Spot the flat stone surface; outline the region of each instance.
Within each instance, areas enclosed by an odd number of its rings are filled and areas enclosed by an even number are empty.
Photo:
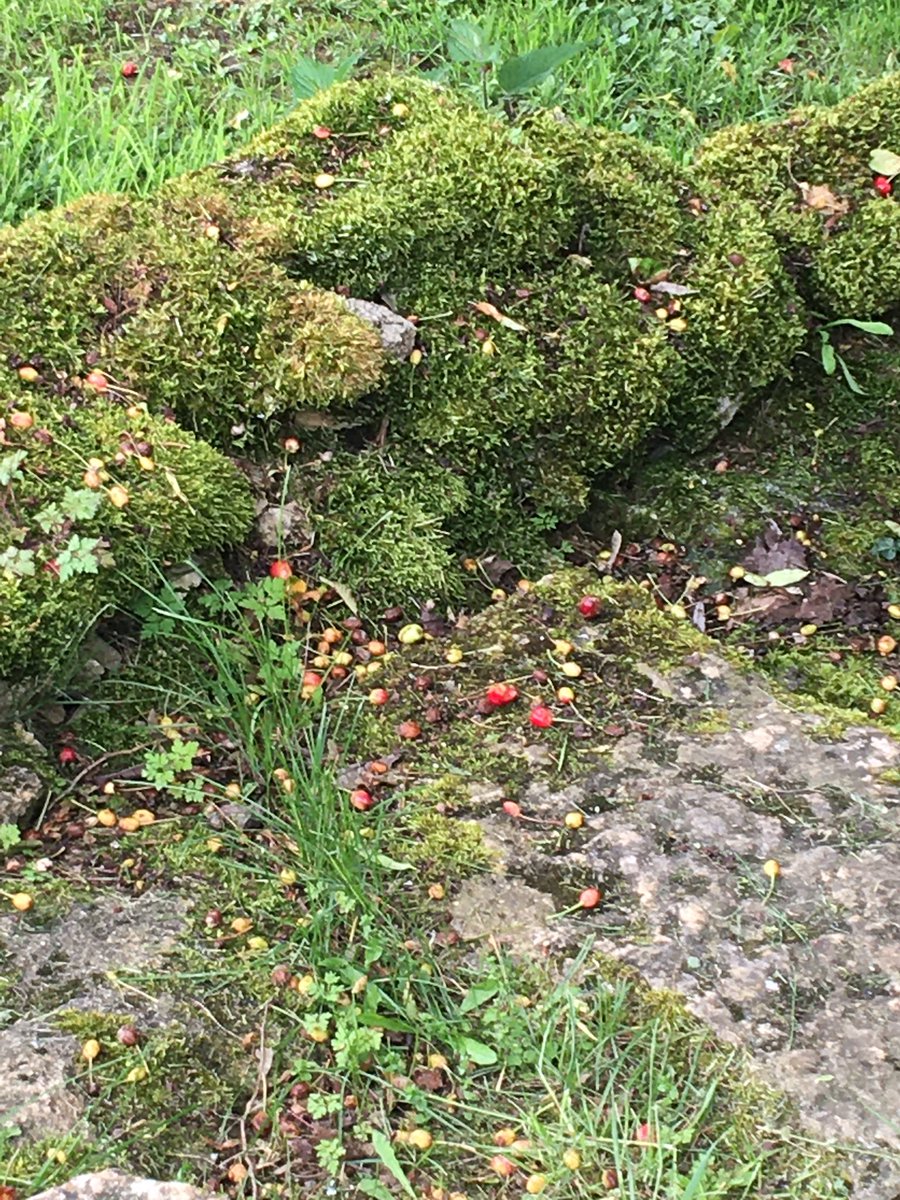
[[[898,1200],[900,1181],[900,790],[879,778],[900,760],[900,746],[876,728],[857,727],[835,741],[821,739],[819,718],[787,709],[761,685],[713,656],[699,656],[665,679],[648,670],[648,682],[685,708],[684,729],[655,728],[651,736],[628,735],[616,744],[610,764],[565,789],[536,782],[516,796],[525,813],[557,823],[574,807],[585,812],[585,825],[568,854],[552,853],[526,826],[490,817],[485,823],[492,844],[504,843],[507,870],[523,875],[527,887],[503,901],[509,912],[531,907],[535,887],[554,894],[560,909],[588,879],[603,888],[604,904],[593,914],[544,926],[544,946],[571,944],[592,931],[599,951],[639,969],[651,986],[680,991],[688,1008],[724,1040],[744,1047],[767,1082],[788,1092],[813,1136],[871,1151],[854,1159],[855,1200]],[[776,860],[782,872],[773,883],[762,870],[766,860]]]
[[[211,1194],[182,1182],[165,1182],[135,1177],[114,1169],[108,1169],[103,1171],[77,1176],[63,1185],[51,1188],[38,1194],[32,1200],[213,1200]]]
[[[40,1020],[23,1020],[0,1032],[0,1130],[18,1129],[25,1138],[31,1140],[64,1135],[76,1125],[83,1111],[82,1101],[67,1089],[67,1077],[78,1048],[76,1040]]]

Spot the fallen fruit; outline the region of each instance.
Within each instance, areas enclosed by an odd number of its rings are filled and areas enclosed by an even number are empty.
[[[582,616],[589,619],[597,617],[600,613],[602,609],[602,600],[598,597],[594,595],[585,595],[579,601],[577,607]]]
[[[408,1143],[417,1149],[423,1150],[427,1150],[433,1145],[433,1136],[429,1131],[422,1129],[416,1129],[409,1131]]]
[[[502,1155],[495,1155],[490,1159],[489,1164],[491,1170],[501,1177],[507,1178],[515,1174],[517,1167],[511,1160]]]
[[[504,801],[502,805],[502,810],[509,816],[515,818],[521,817],[522,812],[520,805],[513,801]]]
[[[563,639],[555,639],[553,643],[554,651],[559,657],[565,657],[572,652],[573,648],[572,643]]]
[[[322,675],[314,671],[305,671],[302,680],[302,684],[303,688],[307,689],[315,690],[321,687],[323,679]]]
[[[873,183],[874,187],[882,196],[887,197],[891,195],[893,191],[893,185],[891,179],[883,175],[879,175],[874,178]]]
[[[136,809],[131,815],[134,820],[136,820],[141,827],[149,825],[154,823],[156,819],[154,814],[150,811],[146,809]]]
[[[140,1082],[148,1077],[149,1071],[145,1064],[139,1064],[134,1067],[125,1075],[125,1083],[135,1083]]]
[[[604,1187],[611,1190],[618,1187],[618,1176],[616,1170],[612,1168],[605,1168],[601,1174],[601,1182]]]
[[[134,61],[128,60],[123,63],[120,69],[121,75],[125,78],[134,78],[138,73],[139,67]]]
[[[509,1127],[502,1127],[496,1131],[493,1137],[494,1144],[501,1147],[511,1146],[518,1136],[515,1130]]]
[[[537,705],[531,709],[529,716],[529,720],[532,726],[536,728],[546,729],[552,726],[555,718],[553,712],[547,707],[543,705]]]
[[[519,694],[518,690],[514,685],[507,683],[496,683],[490,685],[486,690],[486,698],[492,706],[501,707],[512,703],[518,698]]]
[[[557,694],[557,698],[560,703],[567,704],[573,703],[575,699],[575,692],[570,687],[564,686],[558,689]]]
[[[405,740],[415,740],[420,736],[422,731],[420,726],[416,721],[408,720],[401,723],[397,728],[397,732],[400,737]]]
[[[69,765],[78,762],[78,755],[75,749],[70,746],[63,746],[58,753],[58,760],[61,765]]]
[[[283,868],[279,873],[279,881],[286,886],[291,886],[297,882],[297,875],[294,870],[287,868]]]
[[[581,828],[584,823],[584,818],[582,813],[578,811],[572,811],[567,813],[564,819],[564,823],[567,828],[574,830]]]
[[[450,646],[445,653],[445,660],[451,664],[457,664],[463,659],[463,652],[461,648],[457,646]]]
[[[436,883],[429,886],[428,891],[429,898],[436,901],[440,901],[444,899],[446,894],[445,888],[442,884]]]
[[[111,828],[117,824],[118,818],[116,814],[113,810],[106,808],[97,811],[96,815],[98,823],[104,827]]]
[[[579,678],[582,674],[582,668],[577,662],[564,662],[561,667],[561,671],[564,676],[568,678]]]
[[[384,706],[389,700],[389,694],[385,688],[373,688],[368,695],[368,702],[374,706]]]
[[[578,1170],[581,1164],[581,1155],[577,1150],[570,1148],[564,1152],[562,1160],[565,1167],[573,1171]]]
[[[96,1038],[92,1038],[85,1041],[81,1049],[81,1057],[89,1063],[93,1062],[99,1055],[101,1051],[101,1047],[99,1042]]]
[[[117,1039],[123,1045],[130,1047],[137,1045],[139,1038],[139,1033],[135,1026],[131,1025],[124,1025],[117,1031]]]
[[[889,674],[882,677],[879,682],[883,690],[888,691],[892,691],[896,689],[898,684],[898,680],[897,675]]]
[[[546,1188],[548,1180],[546,1175],[538,1173],[529,1176],[526,1181],[525,1186],[526,1192],[531,1195],[536,1195],[541,1193]]]
[[[686,331],[688,327],[688,323],[686,319],[682,317],[676,317],[668,322],[668,330],[678,333],[682,333]]]
[[[878,653],[883,656],[887,656],[893,653],[896,648],[897,644],[896,640],[890,635],[883,635],[877,641],[876,646]]]
[[[373,796],[365,789],[359,788],[353,790],[350,795],[350,803],[353,808],[359,811],[366,811],[372,808],[375,802]]]
[[[745,576],[746,572],[745,568],[740,565],[736,565],[730,569],[728,573],[730,577],[735,580],[741,579]]]
[[[397,636],[400,643],[404,645],[412,645],[422,640],[424,636],[424,630],[422,626],[418,624],[412,623],[404,626],[400,629]]]
[[[805,637],[813,636],[818,631],[818,626],[812,622],[801,626],[799,632]]]
[[[763,864],[762,871],[772,882],[780,876],[781,872],[780,864],[775,859],[769,859]]]
[[[312,133],[314,137],[320,140],[326,140],[332,136],[332,131],[328,127],[319,125],[313,128]]]
[[[649,303],[652,299],[652,295],[650,291],[642,286],[638,286],[633,289],[633,298],[643,304]]]
[[[271,563],[269,570],[269,575],[273,578],[285,580],[289,578],[293,575],[293,571],[289,562],[285,560],[276,560]]]
[[[25,912],[31,910],[34,904],[34,899],[29,893],[21,892],[11,893],[9,897],[10,902],[14,909],[20,912]]]
[[[332,187],[335,182],[335,176],[324,172],[317,175],[314,180],[314,186],[320,190],[326,190],[331,187]]]
[[[8,419],[10,425],[14,428],[22,430],[27,430],[31,428],[34,422],[34,418],[30,413],[22,411],[14,411],[9,414]]]
[[[887,609],[888,614],[894,619],[900,619],[900,604],[890,604]]]
[[[108,497],[113,506],[119,509],[123,508],[130,502],[130,496],[127,490],[119,484],[111,486],[108,492]]]
[[[677,603],[669,606],[668,611],[671,616],[677,620],[683,621],[687,619],[687,611],[683,604]]]
[[[122,832],[131,833],[137,832],[141,827],[139,822],[133,816],[126,816],[118,819],[117,823],[118,827]]]
[[[887,703],[882,697],[875,697],[870,701],[869,708],[874,715],[881,715],[886,711]]]
[[[635,1132],[635,1141],[646,1143],[653,1140],[651,1128],[648,1123],[643,1123],[638,1126]]]
[[[96,370],[91,370],[85,377],[85,383],[96,391],[105,391],[108,387],[108,380],[104,373]]]
[[[20,379],[27,383],[35,383],[40,377],[39,372],[33,366],[25,365],[18,368],[18,374]]]
[[[231,923],[231,929],[238,934],[243,934],[249,932],[253,927],[253,922],[250,918],[244,917],[236,917]]]
[[[591,909],[596,907],[600,902],[601,898],[601,894],[600,890],[594,887],[583,889],[579,896],[579,907],[586,909]]]

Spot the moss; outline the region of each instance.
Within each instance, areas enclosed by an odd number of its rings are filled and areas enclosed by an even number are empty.
[[[134,582],[150,580],[154,562],[179,561],[194,549],[240,538],[252,517],[248,487],[233,466],[220,454],[172,424],[108,399],[91,400],[79,392],[65,398],[6,384],[4,410],[8,423],[14,414],[25,415],[31,423],[25,428],[7,425],[3,458],[10,480],[5,489],[0,520],[0,549],[7,553],[0,582],[0,678],[37,677],[60,664],[101,612],[125,600]]]
[[[828,311],[839,317],[849,315],[857,319],[875,318],[900,304],[900,203],[891,197],[880,202],[866,204],[827,241],[815,259],[812,284],[817,297]]]
[[[425,879],[442,879],[449,876],[456,880],[462,879],[476,872],[490,869],[495,859],[485,846],[483,831],[476,822],[447,816],[431,807],[424,807],[433,803],[435,795],[443,795],[448,789],[441,784],[449,781],[451,794],[455,781],[451,778],[414,790],[409,799],[411,809],[403,814],[403,830],[395,837],[392,833],[389,839],[389,852],[413,863]]]

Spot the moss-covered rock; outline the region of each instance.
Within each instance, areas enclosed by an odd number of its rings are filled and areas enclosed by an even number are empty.
[[[7,382],[3,387],[0,475],[4,505],[0,514],[0,681],[32,683],[62,664],[100,614],[119,603],[137,583],[149,583],[157,564],[178,561],[194,550],[240,539],[253,516],[247,484],[226,458],[173,423],[148,414],[144,408],[81,393],[60,397],[47,389]]]
[[[310,466],[301,489],[314,498],[320,545],[345,582],[399,598],[454,592],[454,555],[491,549],[532,570],[542,557],[547,531],[583,512],[602,472],[618,465],[659,428],[696,445],[757,394],[788,375],[815,312],[868,318],[900,301],[898,202],[872,189],[871,150],[900,144],[897,77],[882,80],[833,109],[802,110],[781,123],[732,129],[710,138],[694,164],[681,164],[625,135],[580,127],[545,112],[511,124],[414,77],[386,75],[338,85],[303,104],[225,163],[170,181],[148,200],[95,196],[0,234],[0,349],[12,366],[31,365],[63,392],[92,365],[105,370],[115,397],[137,398],[227,450],[236,435],[259,447],[290,429],[310,453],[327,452],[324,472]],[[415,319],[420,339],[410,362],[387,362],[374,329],[346,309],[342,295],[384,300]]]

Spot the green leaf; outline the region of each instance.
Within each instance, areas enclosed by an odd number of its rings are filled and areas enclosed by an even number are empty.
[[[349,77],[360,58],[360,54],[356,53],[341,60],[336,64],[323,63],[314,58],[304,57],[296,62],[290,73],[290,83],[295,97],[299,100],[307,99],[326,89],[336,82],[341,82]]]
[[[887,529],[896,536],[900,537],[900,523],[890,520],[885,520],[884,523]]]
[[[86,488],[76,489],[69,488],[64,492],[61,502],[61,506],[66,516],[74,521],[92,519],[99,511],[102,501],[102,495],[100,491]]]
[[[85,538],[74,533],[66,545],[58,554],[56,559],[59,570],[58,575],[60,581],[65,582],[78,574],[98,574],[99,564],[95,552],[101,543],[99,538]]]
[[[19,469],[27,457],[27,450],[17,450],[0,457],[0,486],[6,486],[15,480],[20,480],[23,476]]]
[[[749,572],[745,572],[741,579],[755,587],[769,587],[768,578]]]
[[[488,41],[485,31],[473,21],[458,17],[451,22],[447,43],[447,53],[451,60],[458,63],[475,63],[483,65],[495,62],[499,53],[498,47]]]
[[[395,1197],[388,1187],[378,1178],[371,1176],[364,1176],[355,1180],[355,1189],[363,1194],[374,1198],[374,1200],[395,1200]]]
[[[504,92],[514,94],[528,91],[541,82],[563,63],[585,49],[585,43],[567,43],[563,44],[540,47],[523,55],[513,57],[505,61],[499,69],[498,76],[499,83]]]
[[[358,615],[359,610],[358,605],[352,592],[348,586],[338,581],[334,581],[327,579],[323,576],[321,582],[336,592],[341,600],[354,616]]]
[[[810,571],[799,568],[786,568],[768,573],[765,578],[769,586],[776,587],[785,587],[799,582],[808,577]]]
[[[848,318],[833,320],[826,328],[830,328],[836,326],[851,326],[869,334],[884,336],[892,336],[894,332],[892,326],[880,321],[864,321]]]
[[[35,554],[33,550],[10,546],[0,553],[0,573],[9,578],[16,578],[33,577],[36,573],[34,558]]]
[[[463,1036],[455,1041],[455,1047],[461,1056],[472,1061],[480,1066],[491,1066],[496,1064],[498,1060],[497,1052],[488,1045],[473,1038]]]
[[[873,149],[869,164],[870,168],[874,173],[892,178],[900,173],[900,155],[884,148]]]
[[[374,1150],[383,1164],[406,1193],[415,1200],[416,1194],[398,1159],[389,1139],[381,1130],[373,1130],[371,1140]]]
[[[467,990],[460,1004],[459,1013],[463,1015],[472,1011],[497,995],[500,990],[500,983],[493,981],[489,981],[483,984],[474,985]]]
[[[823,341],[821,349],[821,357],[823,369],[827,375],[834,375],[836,368],[836,356],[834,348],[829,341]]]
[[[377,862],[383,869],[400,872],[402,871],[415,870],[414,865],[408,862],[401,862],[392,858],[385,854],[379,853],[376,857]]]
[[[7,851],[18,844],[21,839],[21,834],[17,825],[10,823],[0,824],[0,851]]]
[[[852,374],[843,357],[838,356],[838,361],[848,387],[855,394],[860,395],[864,395],[865,391],[858,383]]]

